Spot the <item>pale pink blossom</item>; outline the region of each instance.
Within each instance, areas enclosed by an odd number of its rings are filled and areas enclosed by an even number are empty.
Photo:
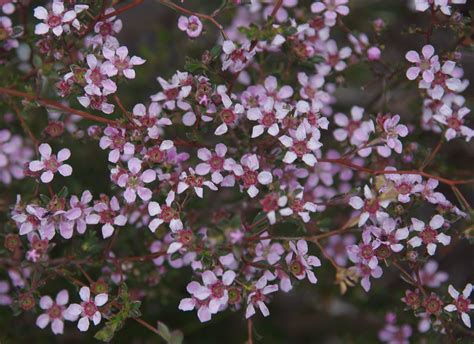
[[[443,233],[438,232],[438,229],[442,228],[446,220],[440,215],[433,216],[428,225],[421,221],[415,218],[411,219],[412,224],[411,228],[417,235],[413,237],[407,243],[413,247],[418,247],[422,245],[422,244],[426,246],[427,251],[430,256],[434,255],[438,244],[446,246],[451,242],[451,237]]]
[[[196,16],[192,15],[188,17],[184,16],[180,16],[178,20],[178,28],[182,31],[186,32],[186,34],[191,38],[195,38],[197,37],[201,34],[203,27],[201,20]]]
[[[102,314],[98,308],[107,303],[108,299],[108,295],[104,293],[99,294],[92,298],[89,287],[82,287],[79,292],[80,297],[82,301],[80,304],[72,304],[68,307],[67,312],[72,316],[80,318],[77,326],[80,331],[84,332],[88,330],[90,325],[90,321],[92,321],[94,325],[98,325],[101,321],[102,317]]]
[[[69,301],[69,295],[67,290],[61,290],[57,295],[54,302],[50,296],[41,296],[39,305],[41,309],[46,311],[37,317],[36,324],[37,326],[43,329],[51,322],[51,328],[53,333],[57,335],[59,334],[63,334],[64,330],[64,320],[73,321],[77,320],[77,316],[70,314],[67,310],[67,305]]]
[[[67,164],[62,163],[69,159],[71,155],[70,150],[66,148],[61,149],[56,156],[55,154],[52,154],[52,150],[49,144],[44,143],[39,146],[39,152],[41,156],[41,160],[35,160],[29,163],[29,169],[34,172],[42,172],[40,178],[43,183],[50,183],[53,179],[55,173],[59,172],[61,175],[66,177],[72,175],[72,167]]]
[[[471,320],[468,314],[470,311],[474,309],[474,304],[471,304],[470,297],[473,287],[471,283],[470,283],[465,286],[464,290],[460,293],[451,285],[449,285],[448,291],[450,295],[453,299],[453,303],[446,306],[444,308],[447,312],[451,312],[456,311],[460,316],[464,324],[469,328],[471,328]]]

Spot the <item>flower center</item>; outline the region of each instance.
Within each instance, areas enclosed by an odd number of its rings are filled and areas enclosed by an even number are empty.
[[[248,170],[247,171],[246,170],[242,176],[242,179],[244,183],[244,187],[248,188],[249,187],[256,184],[257,182],[257,177],[258,175],[256,171]]]
[[[302,274],[304,271],[304,267],[300,261],[298,260],[293,260],[290,264],[289,268],[291,272],[294,276],[298,276]]]
[[[236,119],[236,114],[230,109],[225,109],[221,111],[220,116],[222,120],[225,124],[233,124]]]
[[[210,165],[212,170],[215,171],[219,171],[223,169],[224,164],[224,160],[223,158],[216,155],[213,155],[209,161],[209,165]]]
[[[83,303],[83,308],[85,315],[89,317],[93,317],[94,315],[97,311],[97,307],[94,302],[90,301],[89,301],[84,304]]]
[[[60,16],[56,15],[53,14],[48,17],[47,22],[48,26],[53,27],[53,28],[60,25],[62,21],[62,18]]]
[[[54,173],[57,171],[60,166],[60,163],[57,161],[56,157],[52,156],[51,158],[44,161],[44,165],[46,169],[51,171]]]
[[[437,237],[437,231],[428,226],[419,234],[419,235],[425,245],[428,244],[437,242],[436,235]]]
[[[307,147],[307,142],[305,141],[296,141],[293,146],[292,149],[298,157],[301,157],[309,151],[309,150]]]
[[[48,310],[48,314],[51,318],[56,319],[61,318],[62,316],[62,309],[59,305],[55,304],[53,304],[53,306]]]
[[[276,121],[275,114],[272,112],[267,112],[269,113],[265,113],[261,120],[261,124],[265,126],[265,127],[269,127],[275,123]]]
[[[457,310],[460,313],[468,313],[469,311],[470,300],[466,299],[462,296],[459,296],[455,303]]]

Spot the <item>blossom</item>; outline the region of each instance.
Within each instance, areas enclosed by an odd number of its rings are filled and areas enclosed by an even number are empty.
[[[354,244],[356,240],[355,236],[351,235],[345,235],[343,236],[339,235],[334,235],[329,237],[325,250],[328,255],[333,258],[336,263],[340,266],[346,266],[348,258],[346,247]]]
[[[278,243],[272,243],[270,239],[261,239],[255,247],[255,255],[254,262],[265,260],[271,265],[273,265],[278,262],[285,251],[282,245]],[[260,235],[263,237],[267,237],[269,233],[264,232]]]
[[[242,187],[247,190],[248,195],[253,198],[260,192],[256,186],[259,183],[263,185],[267,185],[273,182],[273,177],[271,173],[267,171],[258,172],[259,167],[259,162],[258,157],[254,154],[249,154],[241,158],[241,165],[235,164],[232,169],[237,178],[242,181]]]
[[[127,140],[126,131],[124,128],[115,128],[108,125],[104,131],[104,136],[100,140],[99,145],[102,150],[111,149],[108,156],[108,161],[115,163],[120,159],[122,153],[126,156],[133,155],[135,151],[134,145]]]
[[[281,105],[275,104],[273,98],[267,98],[267,101],[263,105],[263,109],[257,108],[252,108],[248,110],[247,114],[247,118],[252,121],[256,121],[259,123],[252,128],[252,133],[251,137],[254,138],[258,137],[266,131],[272,136],[276,136],[280,132],[279,124],[285,117],[288,113],[288,110],[285,110]]]
[[[255,49],[250,50],[250,42],[245,42],[241,47],[237,47],[233,41],[227,40],[222,44],[224,54],[223,57],[222,70],[224,71],[229,69],[233,74],[239,72],[246,67],[255,54]]]
[[[25,140],[18,135],[14,135],[7,129],[2,129],[0,132],[0,181],[4,184],[8,185],[15,179],[19,180],[24,178],[25,174],[23,170],[24,165],[29,162],[33,155],[33,150],[26,144]]]
[[[186,32],[187,35],[191,38],[195,38],[199,36],[201,34],[203,26],[201,20],[196,16],[192,15],[188,17],[184,16],[180,16],[178,20],[178,28],[182,31]]]
[[[239,117],[244,113],[244,107],[240,104],[233,104],[230,98],[226,94],[221,93],[221,97],[224,107],[219,113],[219,117],[222,122],[215,130],[214,134],[219,136],[224,134],[228,132],[230,126],[234,126],[239,119]]]
[[[387,213],[382,210],[390,205],[390,200],[379,200],[376,194],[375,196],[367,184],[364,187],[364,192],[365,200],[364,200],[358,196],[354,196],[350,198],[349,203],[354,209],[361,210],[362,212],[359,218],[359,227],[365,224],[369,218],[375,219],[379,222],[388,217]]]
[[[156,178],[156,173],[153,169],[149,169],[142,171],[142,161],[137,158],[131,158],[127,163],[129,172],[120,175],[117,184],[121,187],[126,189],[124,193],[124,197],[127,203],[133,203],[136,199],[137,194],[143,201],[147,201],[151,199],[152,193],[150,189],[144,187],[144,185],[153,182]]]
[[[101,321],[102,315],[99,308],[108,302],[108,295],[105,293],[101,293],[92,298],[90,294],[90,290],[89,287],[82,287],[79,292],[80,297],[82,301],[80,304],[72,304],[68,307],[67,312],[73,316],[80,317],[79,321],[77,326],[80,331],[84,332],[88,330],[90,325],[90,319],[95,324],[93,325],[98,325]]]
[[[298,240],[296,244],[292,241],[288,242],[291,250],[285,258],[285,260],[288,266],[290,271],[297,279],[301,280],[307,277],[310,283],[314,284],[318,281],[311,267],[317,267],[321,266],[321,262],[316,256],[308,255],[308,246],[306,240]]]
[[[205,148],[199,148],[197,154],[199,159],[203,161],[196,166],[196,174],[204,176],[211,172],[211,179],[214,184],[220,184],[223,186],[233,186],[235,182],[235,178],[231,175],[224,177],[221,172],[225,170],[230,171],[232,168],[232,163],[231,159],[224,159],[227,152],[227,146],[221,143],[217,143],[215,147],[215,153],[212,153],[209,149]]]
[[[427,251],[430,256],[434,255],[437,247],[437,244],[440,243],[445,246],[450,245],[451,237],[443,233],[438,233],[438,229],[442,227],[445,221],[441,215],[436,215],[431,218],[429,225],[425,225],[425,223],[415,218],[411,218],[412,224],[412,230],[417,231],[417,236],[411,238],[408,242],[412,247],[418,247],[422,245],[426,245]]]
[[[218,189],[213,182],[204,179],[202,176],[196,175],[195,171],[191,167],[188,173],[184,171],[180,174],[180,181],[177,187],[177,193],[180,194],[186,190],[190,187],[192,187],[199,198],[203,198],[203,186],[207,186],[210,189],[215,191]]]
[[[443,283],[447,281],[449,277],[447,273],[442,271],[438,271],[438,263],[434,260],[428,260],[419,271],[419,281],[423,285],[425,285],[430,288],[439,288]],[[414,277],[418,278],[418,276]]]
[[[7,281],[0,280],[0,305],[5,306],[9,305],[12,303],[12,299],[8,294],[10,290],[10,287]]]
[[[265,318],[269,315],[269,311],[265,303],[268,299],[267,295],[274,292],[278,291],[278,286],[273,284],[267,285],[268,279],[263,275],[254,285],[251,292],[247,298],[247,306],[245,315],[247,319],[251,317],[255,314],[255,307],[258,307],[262,313]]]
[[[188,84],[189,76],[187,72],[183,72],[177,71],[172,77],[170,81],[168,81],[160,77],[159,76],[158,81],[163,89],[163,91],[151,96],[151,100],[155,102],[162,102],[165,109],[173,110],[177,107],[182,110],[188,110],[192,107],[186,102],[184,100],[190,93],[192,89],[192,86]]]
[[[449,295],[453,298],[454,302],[444,307],[447,312],[451,312],[456,311],[460,314],[462,320],[465,325],[470,328],[471,326],[471,321],[468,312],[474,308],[474,304],[471,304],[469,298],[471,294],[473,287],[470,283],[465,286],[464,290],[460,293],[450,284],[448,288]]]
[[[68,212],[68,217],[72,219],[77,229],[78,233],[82,234],[85,232],[87,225],[86,219],[88,215],[92,212],[93,208],[88,205],[92,200],[92,195],[89,190],[85,190],[82,194],[80,200],[76,195],[72,195],[70,199],[70,208],[71,208]]]
[[[86,58],[87,64],[89,68],[84,75],[84,79],[86,80],[87,84],[84,89],[87,94],[95,96],[106,96],[114,93],[118,90],[115,82],[108,77],[113,74],[116,69],[111,63],[106,63],[99,61],[95,55],[89,54]]]
[[[430,83],[434,80],[434,74],[439,70],[440,66],[438,55],[434,55],[434,49],[432,45],[425,45],[422,49],[422,57],[414,50],[409,51],[405,56],[408,61],[415,64],[415,66],[411,67],[407,70],[406,75],[409,80],[415,80],[422,73],[422,78],[425,82]]]
[[[88,9],[88,5],[75,5],[73,10],[65,11],[64,5],[63,1],[54,1],[52,5],[52,10],[48,11],[45,7],[39,6],[34,9],[34,16],[38,19],[43,20],[43,23],[40,23],[35,26],[35,34],[40,35],[46,34],[51,30],[55,36],[60,36],[64,31],[69,29],[68,24],[72,24],[76,29],[80,29],[80,23],[76,18],[77,14],[84,10]]]
[[[54,302],[50,296],[42,296],[40,300],[40,308],[45,311],[45,312],[38,316],[36,323],[37,326],[43,329],[51,322],[52,332],[57,335],[59,334],[63,334],[64,326],[64,320],[73,321],[77,320],[77,316],[69,313],[67,309],[67,305],[69,300],[69,295],[67,290],[61,290],[57,295]]]
[[[137,125],[147,127],[148,136],[153,139],[158,139],[162,133],[162,127],[173,124],[169,118],[161,117],[161,108],[159,104],[155,102],[152,102],[147,109],[144,104],[136,104],[133,109],[134,121]],[[167,147],[163,146],[164,150],[171,148],[173,141],[165,140]]]
[[[14,38],[18,35],[15,35],[13,28],[11,19],[5,16],[0,16],[0,32],[2,32],[2,43],[1,48],[2,46],[4,50],[8,51],[15,48],[18,48],[19,44],[18,40]]]
[[[449,141],[457,137],[463,137],[464,135],[466,141],[470,141],[474,135],[474,130],[464,125],[464,117],[471,111],[467,108],[463,107],[457,110],[453,111],[453,109],[446,105],[443,105],[440,109],[438,114],[433,116],[436,121],[446,126],[445,139]]]
[[[313,202],[305,201],[303,199],[303,194],[302,192],[292,196],[283,196],[278,199],[278,206],[281,208],[279,212],[281,216],[288,216],[297,215],[301,218],[303,222],[307,223],[310,219],[310,213],[315,212],[319,209]]]
[[[153,201],[148,204],[148,209],[150,216],[154,216],[158,215],[158,217],[154,219],[150,222],[149,227],[152,232],[155,232],[158,227],[163,223],[169,223],[171,231],[177,231],[183,229],[183,224],[179,217],[179,213],[175,209],[171,207],[174,201],[175,197],[175,192],[171,191],[166,198],[165,204],[161,205],[157,202]]]
[[[86,222],[89,224],[102,224],[102,235],[104,239],[111,236],[115,230],[114,226],[124,226],[127,221],[127,217],[120,213],[121,208],[117,199],[114,195],[110,200],[106,197],[103,197],[101,201],[96,203],[93,208],[94,211],[86,217]]]
[[[221,308],[227,304],[229,299],[228,292],[228,288],[233,282],[236,276],[235,272],[231,270],[224,272],[221,281],[212,271],[208,270],[202,273],[203,286],[197,282],[188,283],[187,290],[192,296],[192,298],[186,298],[180,301],[179,309],[185,311],[193,310],[194,308],[198,308],[198,316],[201,322],[204,322],[210,320],[212,314],[216,314]]]
[[[128,57],[128,47],[122,46],[115,50],[115,51],[106,47],[103,48],[103,55],[108,61],[104,61],[104,70],[106,70],[109,77],[117,75],[122,75],[129,79],[135,79],[135,72],[133,68],[134,66],[143,64],[147,61],[137,56]]]
[[[63,162],[69,159],[71,154],[69,149],[65,148],[61,149],[56,156],[55,154],[52,154],[52,150],[49,144],[44,143],[39,146],[38,150],[41,156],[41,160],[35,160],[29,163],[29,169],[34,172],[38,172],[42,171],[40,179],[44,183],[49,183],[53,180],[55,172],[59,172],[61,175],[66,177],[72,175],[72,167],[67,164],[63,164]]]
[[[281,136],[279,140],[285,147],[289,148],[284,157],[283,162],[290,164],[294,162],[298,158],[303,160],[308,166],[314,166],[317,161],[316,157],[313,151],[321,147],[323,145],[319,142],[320,134],[319,130],[315,129],[308,133],[304,124],[300,124],[297,129],[293,132],[292,137],[285,135]]]
[[[385,343],[394,344],[409,344],[409,339],[412,334],[412,330],[411,326],[406,324],[401,326],[395,326],[396,318],[395,314],[391,313],[387,313],[385,317],[386,324],[385,324],[384,328],[379,331],[378,336],[381,341]]]
[[[400,228],[396,229],[397,223],[394,219],[388,218],[383,220],[381,227],[370,227],[371,233],[375,236],[377,241],[384,245],[388,246],[394,252],[399,252],[403,249],[403,245],[399,241],[406,239],[409,235],[409,231],[407,227]]]
[[[319,13],[324,12],[325,24],[329,26],[334,26],[338,15],[345,16],[349,14],[349,9],[346,5],[350,1],[346,0],[325,0],[321,1],[314,2],[311,6],[311,13]]]
[[[384,132],[383,137],[385,144],[386,145],[377,147],[377,151],[381,156],[386,157],[390,156],[392,150],[399,154],[402,153],[403,147],[399,137],[406,137],[408,134],[408,129],[405,125],[399,124],[400,116],[396,114],[395,116],[383,118],[383,124],[382,124]]]

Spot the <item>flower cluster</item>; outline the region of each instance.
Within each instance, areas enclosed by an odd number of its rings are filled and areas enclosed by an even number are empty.
[[[423,34],[426,44],[418,50],[409,50],[400,64],[393,64],[382,40],[385,23],[380,19],[373,22],[373,32],[358,32],[345,24],[352,8],[348,0],[282,1],[226,2],[210,14],[194,12],[171,1],[158,2],[180,13],[176,26],[197,44],[212,25],[222,37],[198,58],[187,57],[185,68],[157,77],[150,93],[131,100],[118,90],[139,77],[145,60],[117,40],[123,22],[116,16],[141,4],[141,0],[109,9],[106,3],[53,0],[50,4],[30,9],[36,19],[34,32],[17,33],[10,17],[0,17],[1,60],[23,72],[24,91],[10,85],[0,85],[0,95],[17,115],[4,115],[12,129],[0,129],[0,181],[19,194],[5,219],[0,265],[6,262],[8,282],[0,271],[0,305],[11,305],[16,311],[39,311],[35,325],[44,330],[49,324],[54,335],[65,333],[65,321],[75,322],[82,333],[104,322],[95,337],[108,342],[130,317],[171,343],[172,332],[146,323],[141,317],[140,301],[173,295],[177,310],[196,311],[199,322],[208,322],[220,312],[240,312],[252,336],[252,318],[258,315],[269,316],[275,292],[287,293],[304,285],[318,292],[336,284],[343,295],[350,288],[381,289],[399,276],[410,286],[404,293],[393,292],[393,301],[404,305],[412,322],[420,320],[417,334],[409,324],[396,325],[396,315],[388,312],[378,338],[384,343],[406,343],[430,330],[442,335],[463,336],[459,326],[471,327],[471,282],[460,293],[452,286],[462,283],[438,268],[440,259],[472,233],[472,212],[464,186],[473,182],[463,170],[434,165],[445,143],[460,137],[469,142],[474,132],[468,125],[469,103],[461,94],[468,86],[457,49],[466,44],[467,21],[453,7],[466,1],[414,1],[415,11],[431,11],[431,27]],[[362,91],[377,83],[377,97],[369,102],[341,91],[357,67],[374,76]],[[453,28],[459,42],[452,53],[430,44],[433,30]],[[60,279],[71,284],[54,298],[44,294],[51,282]],[[422,109],[392,102],[399,94],[420,97]],[[41,107],[50,109],[47,124],[37,139],[37,127],[46,125],[36,119]],[[227,27],[216,21],[223,10],[236,10]],[[69,290],[79,290],[80,302],[69,304]],[[434,149],[428,130],[442,135]],[[21,45],[31,47],[33,54],[22,59]],[[6,15],[16,10],[10,1],[1,8]],[[186,282],[167,283],[178,275],[179,269]],[[18,59],[10,55],[17,46]],[[22,14],[29,7],[20,3]],[[52,99],[53,89],[60,101]]]

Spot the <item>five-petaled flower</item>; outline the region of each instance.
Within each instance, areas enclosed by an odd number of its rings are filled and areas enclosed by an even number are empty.
[[[71,155],[70,150],[66,148],[61,149],[56,156],[55,154],[52,154],[52,150],[49,144],[44,143],[39,146],[39,152],[41,156],[41,160],[35,160],[29,163],[29,169],[34,172],[38,172],[42,171],[40,179],[44,183],[49,183],[53,180],[55,172],[59,172],[61,175],[66,177],[72,175],[72,167],[67,164],[62,163],[69,159]]]

